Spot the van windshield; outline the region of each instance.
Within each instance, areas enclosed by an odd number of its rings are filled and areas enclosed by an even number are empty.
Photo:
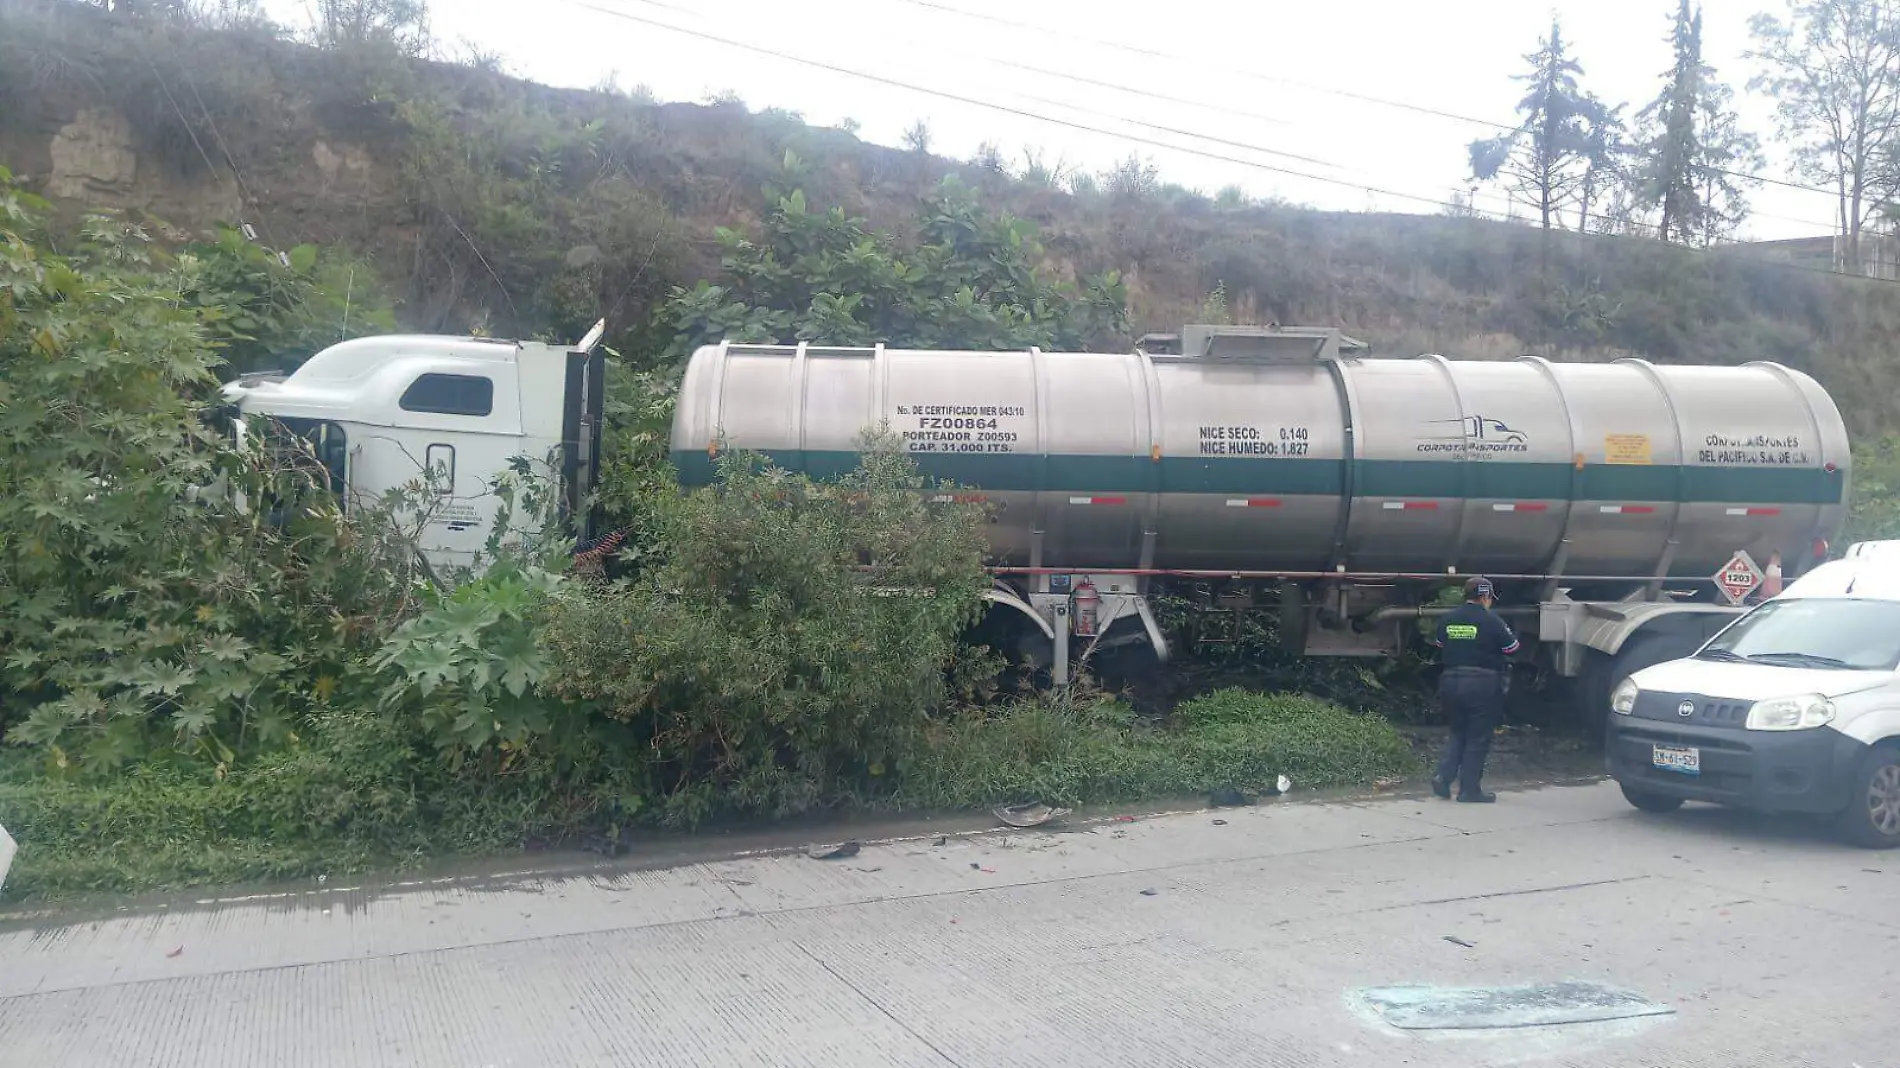
[[[1842,598],[1817,598],[1766,602],[1717,636],[1695,658],[1705,660],[1744,661],[1781,666],[1846,670],[1893,670],[1900,661],[1900,602]]]

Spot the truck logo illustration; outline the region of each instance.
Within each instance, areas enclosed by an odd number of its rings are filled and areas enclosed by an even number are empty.
[[[1473,414],[1460,420],[1444,420],[1436,421],[1439,425],[1461,423],[1463,427],[1463,435],[1468,439],[1479,441],[1495,441],[1511,444],[1527,444],[1527,438],[1525,434],[1510,427],[1500,420]]]
[[[1428,425],[1447,428],[1458,427],[1457,431],[1432,436],[1418,446],[1418,451],[1479,455],[1502,453],[1519,453],[1528,451],[1528,435],[1510,426],[1501,420],[1480,415],[1472,415],[1457,419],[1434,420]]]

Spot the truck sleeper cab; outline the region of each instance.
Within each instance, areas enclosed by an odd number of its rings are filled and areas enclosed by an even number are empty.
[[[539,474],[561,487],[564,517],[582,538],[587,536],[587,505],[597,479],[604,383],[604,357],[595,350],[605,325],[601,322],[575,347],[464,337],[396,335],[348,340],[320,351],[289,375],[247,376],[224,386],[224,397],[242,427],[264,419],[306,440],[346,509],[405,487],[421,485],[437,499],[417,504],[427,517],[418,549],[441,576],[475,565],[496,522],[499,506],[492,484],[521,457],[537,467]]]
[[[1900,844],[1900,541],[1855,544],[1844,559],[1824,564],[1719,632],[1691,656],[1648,667],[1626,678],[1612,694],[1607,767],[1633,805],[1648,812],[1671,811],[1688,800],[1762,811],[1831,815],[1849,841],[1877,849]]]

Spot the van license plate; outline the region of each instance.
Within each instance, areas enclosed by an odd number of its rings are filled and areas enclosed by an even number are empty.
[[[1657,745],[1653,747],[1653,763],[1656,768],[1687,775],[1699,775],[1700,769],[1699,749],[1692,747],[1672,747]]]

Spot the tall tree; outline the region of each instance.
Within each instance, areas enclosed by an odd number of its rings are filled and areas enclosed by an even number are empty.
[[[1584,92],[1578,84],[1583,69],[1569,54],[1558,22],[1554,20],[1549,35],[1539,42],[1538,50],[1524,57],[1532,69],[1516,79],[1529,87],[1519,104],[1520,126],[1496,138],[1477,140],[1468,147],[1473,176],[1480,181],[1503,181],[1536,205],[1541,225],[1547,231],[1560,223],[1560,215],[1572,202],[1580,202],[1591,176],[1593,158],[1604,156],[1609,121],[1615,113]]]
[[[393,48],[405,55],[419,56],[428,51],[431,41],[428,0],[315,0],[317,21],[314,30],[318,45],[335,49],[357,49],[369,47]]]
[[[1638,114],[1640,164],[1632,177],[1636,204],[1658,214],[1657,234],[1662,240],[1705,245],[1732,232],[1747,215],[1742,173],[1762,165],[1758,141],[1742,129],[1731,105],[1732,94],[1702,57],[1702,12],[1687,0],[1680,0],[1669,37],[1675,55],[1661,94]]]
[[[1896,176],[1886,164],[1900,138],[1900,14],[1888,0],[1790,0],[1786,19],[1759,13],[1750,23],[1757,46],[1752,54],[1769,68],[1750,85],[1768,92],[1777,100],[1780,137],[1794,149],[1796,175],[1832,186],[1837,196],[1837,222],[1849,270],[1862,268],[1861,236],[1869,221],[1894,195]]]
[[[1579,101],[1584,137],[1581,147],[1582,173],[1577,192],[1578,222],[1577,229],[1581,233],[1590,229],[1592,207],[1601,208],[1603,201],[1610,198],[1618,187],[1626,184],[1631,152],[1623,116],[1623,105],[1611,106],[1585,92]]]

